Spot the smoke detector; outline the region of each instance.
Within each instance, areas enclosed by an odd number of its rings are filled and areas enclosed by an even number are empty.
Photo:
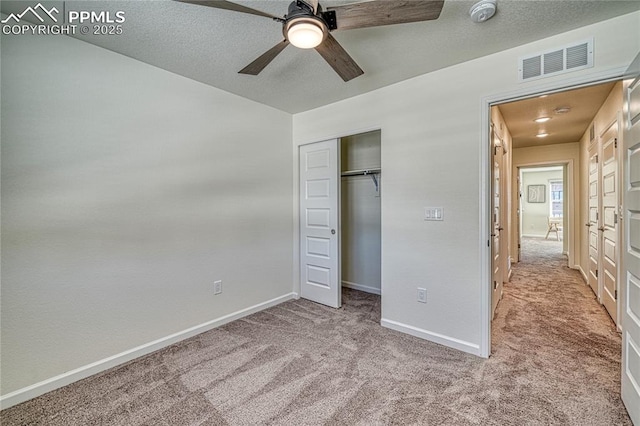
[[[481,23],[487,21],[495,15],[497,8],[497,0],[482,0],[472,6],[469,12],[471,19],[474,23]]]

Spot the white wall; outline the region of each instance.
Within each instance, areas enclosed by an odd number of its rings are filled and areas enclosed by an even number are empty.
[[[244,99],[66,36],[2,36],[2,294],[2,391],[3,395],[167,336],[281,296],[292,296],[293,182],[291,115]],[[214,279],[223,279],[223,294],[214,297],[212,287]]]
[[[480,259],[488,259],[486,241],[487,229],[482,221],[481,200],[485,199],[486,174],[481,174],[481,159],[489,152],[482,142],[484,98],[526,90],[538,90],[543,85],[561,85],[566,76],[519,84],[517,80],[518,57],[529,53],[542,51],[595,36],[595,68],[572,73],[572,77],[597,74],[614,68],[626,68],[640,48],[637,29],[640,24],[640,13],[634,13],[421,76],[356,97],[310,111],[294,115],[294,141],[295,145],[357,133],[365,129],[382,128],[382,167],[384,171],[384,194],[382,198],[382,313],[384,325],[474,353],[486,353],[485,313],[488,305],[481,297],[486,268]],[[444,222],[428,222],[423,220],[424,206],[444,208]],[[426,287],[428,304],[417,303],[416,287]]]
[[[380,184],[382,178],[377,174],[379,183],[378,192],[370,175],[348,176],[341,178],[341,225],[340,229],[341,241],[341,273],[343,285],[352,288],[371,293],[380,294],[381,282],[381,192]],[[347,137],[341,139],[341,171],[373,169],[380,167],[381,148],[380,143],[381,136],[379,131],[375,131]]]
[[[522,173],[522,181],[523,189],[521,219],[522,221],[522,236],[544,237],[547,233],[548,229],[548,218],[550,214],[550,198],[549,194],[550,188],[549,180],[563,180],[563,171],[562,168],[552,171],[539,171],[525,169]],[[528,189],[529,185],[545,185],[545,199],[544,203],[531,203],[528,199]],[[551,234],[555,239],[555,232]]]

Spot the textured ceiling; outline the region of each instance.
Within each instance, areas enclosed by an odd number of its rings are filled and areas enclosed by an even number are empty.
[[[498,105],[512,137],[513,148],[517,148],[564,143],[578,142],[584,134],[591,122],[611,91],[616,82],[612,82],[548,95],[543,97],[537,97]],[[550,117],[551,119],[544,123],[537,123],[533,120],[540,117]],[[559,114],[553,111],[561,107],[569,107],[570,111]],[[548,133],[546,138],[536,138],[536,134],[543,132]]]
[[[469,19],[468,12],[474,1],[446,0],[440,18],[434,21],[343,31],[336,31],[332,33],[366,73],[345,84],[315,50],[301,50],[289,45],[259,76],[240,75],[236,72],[283,39],[280,25],[269,18],[171,1],[67,1],[65,7],[80,10],[124,11],[126,16],[122,36],[75,35],[80,39],[198,81],[291,113],[300,112],[331,103],[432,71],[640,9],[639,1],[558,1],[499,0],[497,16],[482,24],[475,24]],[[247,6],[280,16],[286,13],[288,1],[255,1],[237,1]],[[19,12],[24,9],[25,2],[2,1],[2,13]],[[350,3],[343,1],[327,1],[324,5]]]

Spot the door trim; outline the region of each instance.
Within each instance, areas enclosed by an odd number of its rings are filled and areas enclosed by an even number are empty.
[[[490,240],[491,216],[490,208],[491,186],[491,168],[490,107],[502,103],[524,99],[537,95],[559,92],[621,79],[626,71],[625,67],[615,67],[592,73],[585,73],[577,77],[562,79],[549,83],[527,85],[527,87],[517,91],[490,94],[481,99],[481,123],[480,134],[481,140],[479,176],[480,187],[479,198],[480,237],[479,241],[481,286],[480,297],[480,305],[481,318],[479,322],[480,332],[480,357],[489,358],[491,351],[491,289],[492,285],[491,274],[491,247],[486,244]]]

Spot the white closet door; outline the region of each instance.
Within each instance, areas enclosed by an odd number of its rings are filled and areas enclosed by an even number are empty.
[[[588,176],[588,220],[587,224],[588,230],[589,256],[588,282],[599,302],[601,300],[600,295],[598,270],[600,265],[599,258],[600,243],[598,234],[599,208],[599,181],[598,144],[594,142],[589,151]]]
[[[494,147],[493,152],[492,193],[492,210],[493,214],[492,221],[492,279],[493,283],[492,298],[492,318],[495,313],[496,307],[502,296],[504,278],[503,276],[504,272],[502,266],[503,262],[504,250],[503,228],[501,224],[502,216],[501,210],[504,202],[504,197],[501,193],[502,184],[501,181],[503,151],[500,140],[494,131],[493,138]]]
[[[601,257],[602,263],[600,270],[602,277],[602,291],[601,296],[602,302],[616,324],[618,324],[618,295],[617,270],[619,266],[618,227],[618,186],[618,163],[617,159],[618,123],[616,119],[603,133],[600,138],[602,145],[601,177],[600,185],[602,197],[602,217],[600,230],[602,234],[601,243]]]
[[[624,132],[623,136],[624,146],[624,167],[625,173],[624,186],[624,248],[625,256],[621,284],[622,289],[621,300],[622,313],[621,317],[623,338],[622,345],[622,398],[634,424],[640,425],[640,55],[637,55],[624,82]]]
[[[336,308],[341,307],[341,292],[338,220],[339,216],[339,193],[338,168],[339,160],[338,139],[325,141],[301,146],[299,153],[300,181],[300,263],[301,297]]]

